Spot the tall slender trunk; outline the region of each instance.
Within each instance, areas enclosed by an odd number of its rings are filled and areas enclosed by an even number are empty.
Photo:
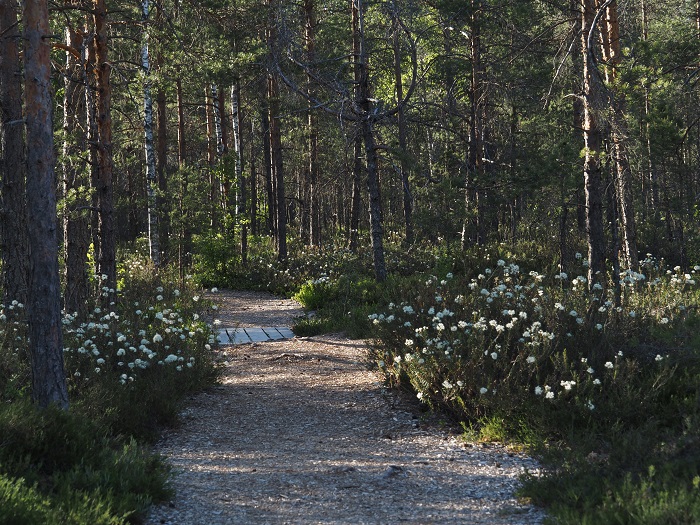
[[[149,8],[150,10],[149,0],[142,0],[142,19],[144,30],[141,58],[141,64],[144,77],[143,91],[144,95],[144,124],[147,192],[148,212],[148,225],[149,251],[151,262],[158,268],[161,263],[161,251],[159,235],[159,221],[157,205],[157,182],[156,159],[153,130],[153,102],[151,92],[150,67],[150,59],[148,41],[149,37],[148,30]]]
[[[27,150],[27,208],[32,211],[28,215],[30,281],[28,297],[29,340],[32,374],[32,398],[41,407],[55,405],[67,410],[69,405],[63,360],[60,283],[58,260],[56,194],[54,164],[52,107],[53,103],[50,90],[51,75],[48,4],[46,0],[25,0],[23,8],[25,83],[25,107],[27,142],[33,146]]]
[[[583,125],[585,154],[584,167],[584,186],[586,205],[586,231],[588,247],[589,279],[589,285],[592,286],[596,283],[605,284],[605,241],[603,223],[603,215],[600,160],[601,150],[601,133],[594,112],[595,103],[601,104],[600,82],[593,70],[592,56],[593,50],[589,48],[588,36],[591,31],[595,14],[595,0],[583,0],[582,5],[582,45],[583,67],[583,102],[584,118]]]
[[[166,198],[168,194],[167,138],[167,127],[166,98],[165,91],[160,87],[156,93],[157,123],[156,158],[157,161],[156,170],[159,192],[156,202],[156,207],[159,212],[159,238],[162,257],[167,260],[170,256],[170,249],[169,245],[170,241],[170,199]]]
[[[98,159],[98,171],[96,191],[99,211],[99,233],[100,237],[99,268],[101,275],[106,276],[102,284],[110,290],[114,290],[116,286],[116,241],[114,221],[112,139],[111,106],[111,86],[110,82],[111,66],[108,55],[107,34],[107,13],[105,0],[94,0],[96,86],[97,90],[96,103],[98,143],[97,149]],[[110,298],[115,293],[111,291]]]
[[[266,187],[267,203],[266,228],[271,235],[276,236],[276,204],[274,196],[274,189],[273,170],[271,152],[270,135],[269,108],[266,106],[261,109],[261,121],[263,149],[263,159]]]
[[[483,172],[484,147],[483,142],[484,133],[483,124],[483,88],[482,84],[483,68],[481,53],[481,22],[480,18],[481,0],[472,0],[472,12],[470,42],[471,52],[471,72],[469,98],[470,100],[469,141],[465,198],[465,206],[467,213],[462,232],[462,249],[467,249],[470,239],[470,223],[475,224],[476,234],[476,242],[482,245],[485,241],[485,224],[484,217],[485,199],[484,190],[479,189],[479,185],[483,184],[482,178]]]
[[[275,12],[278,6],[278,0],[268,0],[268,5],[270,9],[267,31],[267,41],[270,52],[269,60],[271,69],[268,73],[268,92],[271,157],[273,168],[276,208],[276,241],[279,261],[286,261],[288,255],[287,250],[286,229],[287,225],[285,188],[280,121],[280,98],[278,78],[272,67],[276,59],[277,50],[279,46]]]
[[[271,155],[273,169],[275,193],[274,197],[275,201],[276,217],[276,242],[279,261],[285,261],[287,257],[286,228],[287,224],[286,209],[286,202],[284,178],[284,169],[282,153],[281,131],[279,117],[279,91],[277,79],[274,75],[269,75],[268,81],[269,111]]]
[[[244,168],[243,161],[242,115],[240,97],[240,81],[237,79],[231,89],[231,111],[234,149],[235,157],[235,177],[238,184],[236,194],[235,213],[237,221],[241,222],[241,257],[244,264],[247,262],[248,226],[245,216],[247,206],[246,183],[246,178],[243,172]]]
[[[400,160],[399,165],[399,176],[402,188],[404,224],[405,232],[405,244],[409,246],[413,243],[414,239],[413,216],[413,201],[409,183],[409,168],[408,157],[407,136],[405,112],[403,105],[398,107],[397,118],[397,122]],[[392,14],[393,46],[395,87],[397,103],[401,104],[404,97],[401,62],[400,35],[400,31],[397,8],[394,2]]]
[[[64,307],[67,312],[77,313],[80,319],[84,319],[87,314],[87,304],[89,290],[86,266],[89,243],[88,187],[87,172],[82,158],[87,146],[84,128],[85,110],[85,89],[82,59],[84,55],[85,41],[81,32],[72,27],[66,27],[66,40],[67,46],[79,52],[79,58],[70,52],[66,52],[66,63],[63,104],[64,108],[63,123],[64,136],[62,169],[63,173],[63,192],[67,202],[64,218],[65,280]],[[66,5],[72,5],[71,1],[67,0]]]
[[[624,93],[616,87],[615,82],[622,59],[619,24],[617,12],[617,2],[613,1],[606,10],[604,34],[603,57],[607,65],[605,69],[606,82],[612,85],[611,111],[612,115],[611,137],[613,144],[613,156],[616,168],[615,186],[617,191],[617,197],[622,237],[621,242],[628,268],[637,271],[639,266],[636,242],[636,224],[634,212],[631,173],[626,144],[626,137],[628,133],[625,117],[626,106]]]
[[[353,149],[353,171],[351,205],[349,240],[349,247],[352,251],[356,251],[358,246],[358,234],[360,218],[361,196],[361,182],[363,170],[362,157],[363,159],[362,137],[359,124],[355,131]],[[350,0],[352,35],[352,58],[354,89],[354,98],[359,101],[361,97],[360,90],[361,71],[360,66],[360,54],[359,7],[354,0]]]
[[[250,150],[250,216],[251,232],[253,236],[258,235],[258,222],[257,211],[258,201],[257,173],[256,166],[255,147],[253,138],[255,135],[255,123],[253,119],[251,119]]]
[[[0,236],[2,263],[2,286],[5,304],[13,300],[26,304],[29,281],[28,252],[28,241],[26,225],[26,180],[25,149],[22,104],[21,70],[18,47],[21,37],[17,23],[17,6],[15,1],[1,1],[0,6],[0,175],[2,180],[0,226]]]
[[[312,246],[319,246],[321,242],[318,199],[318,184],[319,172],[318,149],[318,125],[314,110],[310,104],[307,110],[308,140],[308,209],[309,241]],[[304,0],[303,6],[305,17],[305,34],[306,56],[307,63],[313,67],[316,57],[315,47],[316,43],[316,6],[314,0]],[[309,74],[307,78],[308,85],[307,92],[310,101],[316,97],[312,75]]]
[[[373,128],[375,123],[373,114],[369,82],[369,73],[368,56],[364,31],[364,8],[362,0],[354,0],[353,18],[357,11],[357,29],[359,37],[359,52],[358,63],[360,78],[359,87],[358,114],[361,120],[361,129],[365,150],[369,204],[370,228],[374,267],[376,280],[382,282],[386,280],[387,274],[384,255],[383,236],[383,223],[376,147]]]
[[[186,149],[185,126],[184,106],[182,85],[181,78],[176,78],[176,91],[178,122],[177,121],[178,137],[178,164],[180,180],[179,196],[178,203],[180,219],[180,239],[178,247],[178,261],[180,278],[184,280],[185,270],[191,265],[192,237],[192,232],[190,222],[190,210],[185,200],[185,196],[188,194],[189,186],[189,172],[186,165]]]

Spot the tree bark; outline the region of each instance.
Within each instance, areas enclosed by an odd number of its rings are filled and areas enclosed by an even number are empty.
[[[268,0],[268,5],[270,9],[269,20],[267,30],[267,41],[270,52],[269,60],[271,69],[268,73],[268,92],[271,157],[273,170],[275,193],[274,197],[276,210],[276,242],[279,261],[285,262],[288,256],[287,250],[286,229],[287,225],[284,168],[282,153],[279,101],[280,97],[277,73],[272,70],[272,65],[275,61],[275,57],[279,43],[276,22],[274,18],[278,0]]]
[[[271,157],[273,170],[275,193],[274,197],[275,201],[276,219],[276,242],[278,257],[279,261],[285,261],[287,257],[286,228],[287,224],[286,215],[286,202],[284,178],[284,169],[282,151],[281,132],[279,118],[279,91],[277,79],[274,74],[270,74],[268,78],[269,116],[270,130]]]
[[[97,183],[96,190],[99,213],[99,272],[104,277],[102,285],[113,291],[116,287],[116,241],[114,221],[113,176],[111,102],[111,86],[110,82],[111,66],[108,55],[107,34],[107,13],[105,0],[94,0],[94,13],[95,35],[94,39],[95,53],[96,104],[97,124]],[[111,291],[109,299],[114,295]]]
[[[622,62],[619,23],[617,12],[617,2],[613,1],[606,9],[604,33],[603,57],[606,64],[605,70],[606,81],[611,87],[612,96],[610,100],[612,120],[611,124],[611,134],[616,172],[615,184],[619,209],[619,216],[622,236],[621,243],[624,251],[627,267],[635,271],[639,270],[638,255],[636,241],[636,224],[634,212],[631,175],[631,171],[627,153],[626,139],[628,132],[625,116],[626,106],[624,93],[619,90],[615,84],[619,68]]]
[[[2,260],[2,285],[5,305],[14,300],[26,304],[29,283],[28,248],[28,235],[26,227],[26,182],[25,147],[23,130],[21,71],[18,48],[21,36],[17,24],[17,6],[14,0],[0,1],[0,176],[2,180],[0,226],[0,236]]]
[[[71,52],[66,52],[66,63],[63,104],[64,108],[63,125],[64,135],[62,168],[63,172],[63,188],[66,205],[64,224],[65,269],[66,279],[64,298],[64,309],[70,313],[77,313],[80,319],[86,319],[89,288],[86,264],[90,240],[89,233],[88,194],[89,182],[82,156],[86,150],[85,122],[86,114],[85,80],[82,63]],[[66,29],[66,42],[69,47],[81,51],[81,56],[85,55],[85,43],[82,33],[69,25]],[[67,0],[66,5],[72,5],[72,0]]]
[[[593,70],[595,66],[592,61],[593,50],[589,48],[589,36],[591,32],[596,11],[595,0],[584,0],[581,5],[582,9],[583,99],[584,118],[583,123],[585,156],[584,165],[584,186],[586,206],[586,232],[588,248],[589,278],[589,283],[591,287],[596,283],[605,284],[605,243],[603,223],[603,217],[600,158],[601,150],[601,134],[595,114],[595,107],[601,105],[600,81]]]
[[[23,10],[25,74],[26,124],[27,142],[33,146],[27,151],[27,208],[32,211],[28,215],[30,279],[28,308],[29,328],[29,344],[32,366],[32,398],[41,407],[55,405],[63,409],[68,409],[69,403],[63,360],[60,284],[58,261],[56,191],[54,164],[52,106],[53,102],[50,90],[51,74],[48,6],[46,0],[24,0]]]
[[[150,5],[149,0],[142,0],[142,20],[144,27],[143,41],[141,55],[141,64],[144,77],[143,91],[144,95],[144,124],[146,171],[148,214],[148,223],[149,253],[151,261],[155,267],[159,267],[161,263],[161,251],[159,235],[159,220],[157,205],[157,181],[156,158],[153,129],[153,102],[151,92],[150,67],[150,61],[148,41],[149,37],[148,30],[148,22]]]
[[[312,246],[320,246],[321,241],[318,202],[318,184],[319,172],[318,149],[318,126],[316,116],[310,102],[307,110],[308,140],[308,211],[309,241]],[[307,63],[312,66],[316,59],[316,8],[314,0],[304,0],[303,8],[305,16],[305,34],[306,56]],[[309,100],[316,98],[313,76],[308,73],[307,78],[308,85],[307,92]]]
[[[156,93],[157,123],[156,158],[157,161],[156,170],[159,192],[156,203],[156,207],[159,212],[159,238],[161,249],[161,257],[166,263],[170,256],[170,211],[171,209],[170,200],[166,198],[168,194],[167,138],[167,127],[166,98],[165,91],[160,87]]]
[[[361,121],[361,129],[365,150],[367,177],[367,183],[369,198],[370,229],[375,277],[378,282],[386,281],[387,275],[384,255],[383,236],[383,223],[376,147],[373,128],[375,120],[372,111],[372,106],[369,83],[368,55],[364,33],[364,8],[362,0],[354,0],[353,7],[353,18],[357,15],[357,23],[356,27],[359,39],[359,50],[358,63],[360,79],[357,104]]]
[[[395,86],[397,102],[399,105],[397,116],[397,122],[399,146],[399,176],[402,188],[404,222],[405,234],[405,243],[408,247],[413,244],[414,240],[413,215],[413,198],[410,190],[406,123],[404,107],[401,103],[404,97],[401,62],[400,35],[397,8],[394,1],[392,16],[394,67]]]

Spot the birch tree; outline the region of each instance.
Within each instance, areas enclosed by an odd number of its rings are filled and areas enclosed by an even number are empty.
[[[144,125],[148,211],[148,226],[149,252],[152,263],[157,267],[161,264],[157,202],[157,182],[156,157],[153,128],[153,102],[151,92],[151,80],[148,25],[150,10],[150,0],[143,0],[141,5],[142,9],[143,39],[141,54],[141,63],[144,82],[143,86],[144,98]]]

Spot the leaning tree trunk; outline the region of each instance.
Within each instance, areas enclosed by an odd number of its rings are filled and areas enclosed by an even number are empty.
[[[589,283],[591,287],[596,283],[605,284],[605,240],[604,236],[600,157],[601,151],[601,134],[594,111],[595,106],[601,103],[600,80],[595,76],[593,58],[593,50],[590,45],[589,36],[594,28],[595,6],[595,0],[584,0],[582,4],[582,44],[583,66],[583,102],[584,118],[583,125],[585,154],[584,167],[584,185],[586,204],[586,232],[588,247]]]
[[[148,225],[149,251],[150,259],[154,266],[159,267],[161,263],[161,252],[159,234],[159,226],[157,204],[157,182],[156,157],[153,128],[153,102],[151,92],[150,61],[148,41],[149,37],[147,26],[149,15],[149,0],[142,0],[142,19],[144,27],[144,40],[141,53],[141,64],[144,77],[143,91],[144,95],[144,124],[146,171],[148,214]]]
[[[58,260],[56,193],[54,166],[54,156],[51,85],[50,38],[48,7],[46,0],[25,0],[23,8],[25,75],[25,110],[27,142],[33,146],[27,151],[27,188],[28,226],[30,253],[29,257],[30,273],[28,300],[29,341],[32,369],[32,398],[41,407],[55,405],[67,410],[69,405],[67,387],[63,362],[60,284]]]
[[[112,138],[111,105],[111,86],[110,82],[111,66],[108,55],[107,34],[107,12],[105,0],[94,0],[95,46],[95,74],[97,94],[96,99],[97,127],[97,154],[98,158],[96,194],[99,213],[99,241],[100,245],[98,266],[100,273],[104,278],[102,285],[113,291],[116,287],[116,241],[114,219]],[[112,291],[109,295],[114,296]]]
[[[0,1],[0,172],[2,181],[0,221],[0,237],[2,260],[2,285],[5,304],[14,300],[26,304],[29,272],[26,221],[26,181],[25,148],[23,130],[21,71],[19,60],[18,47],[21,37],[17,23],[17,6],[15,1]]]

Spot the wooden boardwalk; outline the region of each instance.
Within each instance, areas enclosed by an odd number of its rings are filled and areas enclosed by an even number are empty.
[[[242,344],[294,338],[294,334],[290,328],[286,327],[248,327],[244,328],[241,327],[237,328],[219,328],[217,336],[219,344]]]

